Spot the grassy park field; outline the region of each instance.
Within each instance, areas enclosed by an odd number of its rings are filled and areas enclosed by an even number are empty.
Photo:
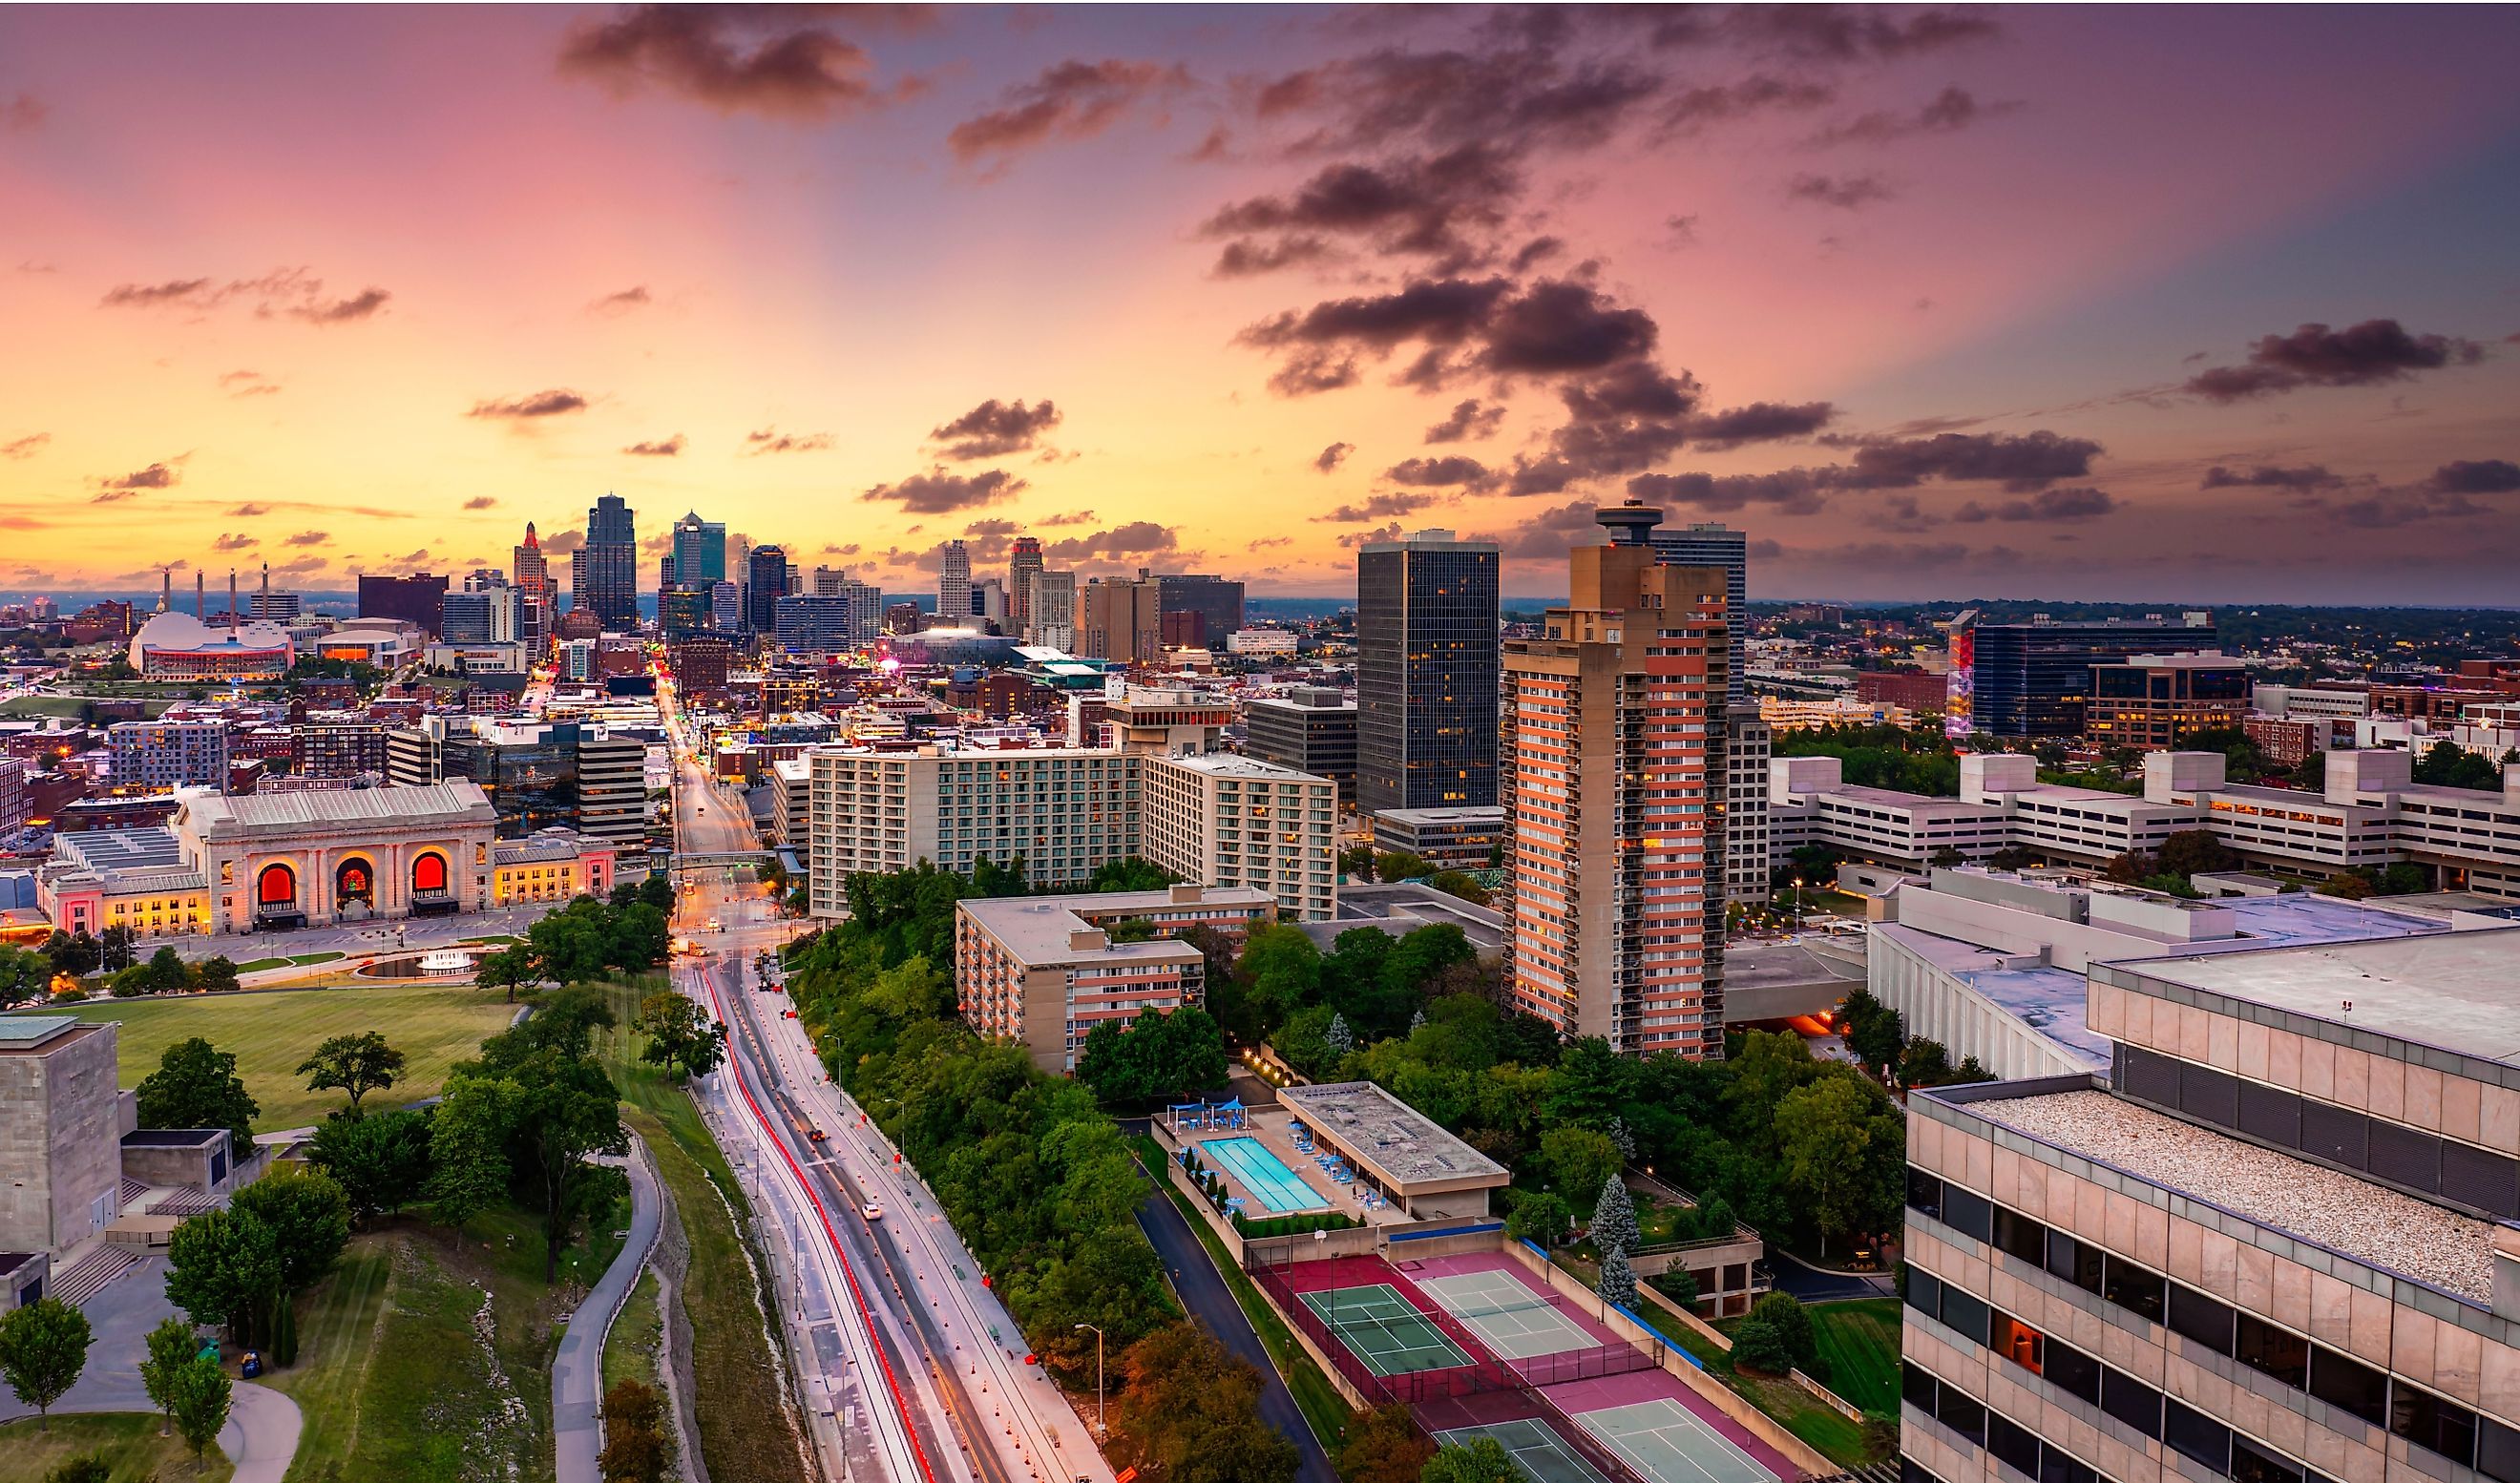
[[[377,1029],[408,1058],[406,1077],[379,1100],[388,1106],[436,1094],[451,1063],[474,1055],[483,1039],[503,1029],[516,1011],[497,992],[425,984],[376,986],[87,1002],[70,1008],[82,1019],[119,1021],[119,1083],[130,1088],[158,1067],[166,1047],[197,1035],[238,1057],[238,1072],[260,1106],[257,1131],[306,1126],[344,1104],[341,1093],[309,1093],[294,1070],[319,1044],[333,1036]]]

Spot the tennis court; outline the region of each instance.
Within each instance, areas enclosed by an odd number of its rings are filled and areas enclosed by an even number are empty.
[[[1301,1299],[1376,1376],[1466,1367],[1473,1363],[1469,1356],[1437,1328],[1433,1321],[1388,1283],[1304,1292]]]
[[[1533,1483],[1608,1483],[1601,1473],[1578,1455],[1545,1425],[1536,1419],[1525,1418],[1464,1427],[1434,1433],[1434,1441],[1440,1446],[1465,1446],[1482,1437],[1495,1439]]]
[[[1515,1361],[1600,1346],[1600,1342],[1553,1305],[1549,1298],[1502,1271],[1479,1271],[1418,1281],[1418,1285],[1452,1315],[1468,1326],[1488,1348],[1507,1360]]]
[[[1576,1419],[1644,1477],[1658,1483],[1780,1483],[1776,1474],[1672,1399],[1663,1399],[1578,1414]]]

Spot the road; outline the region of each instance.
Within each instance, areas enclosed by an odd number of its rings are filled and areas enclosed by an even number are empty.
[[[603,1387],[602,1357],[607,1334],[642,1270],[658,1232],[660,1205],[654,1178],[643,1153],[635,1149],[626,1166],[632,1196],[629,1236],[618,1255],[571,1316],[556,1354],[553,1369],[554,1422],[557,1483],[597,1483],[601,1437],[598,1416]]]
[[[676,923],[704,953],[678,970],[678,986],[709,1007],[730,1031],[729,1063],[703,1087],[712,1128],[763,1198],[765,1223],[779,1238],[767,1241],[787,1282],[780,1295],[794,1353],[830,1474],[839,1472],[833,1446],[859,1470],[867,1465],[840,1437],[870,1427],[893,1450],[877,1461],[896,1483],[945,1476],[984,1483],[1109,1482],[1111,1475],[1076,1408],[1039,1367],[1025,1364],[1025,1342],[929,1192],[822,1066],[800,1024],[786,1016],[787,997],[761,991],[750,964],[794,931],[760,887],[728,869],[686,871]],[[695,761],[668,683],[659,697],[676,739],[676,840],[701,854],[750,847],[750,826],[737,795],[722,791]]]

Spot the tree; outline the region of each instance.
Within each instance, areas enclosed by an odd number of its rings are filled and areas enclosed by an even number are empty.
[[[244,1341],[257,1333],[272,1295],[281,1290],[283,1266],[272,1227],[252,1214],[213,1209],[185,1219],[174,1231],[168,1247],[167,1297],[199,1326],[223,1326]]]
[[[513,1146],[522,1151],[521,1171],[531,1176],[540,1198],[545,1239],[545,1283],[556,1282],[558,1257],[589,1217],[617,1200],[627,1182],[619,1170],[588,1163],[592,1154],[625,1154],[629,1143],[619,1118],[618,1095],[600,1063],[583,1055],[571,1056],[544,1050],[514,1069],[516,1094]]]
[[[572,983],[544,997],[520,1025],[484,1043],[484,1052],[514,1060],[538,1050],[548,1049],[568,1056],[584,1056],[591,1052],[595,1030],[613,1027],[617,1021],[604,993],[588,983]]]
[[[250,1124],[260,1109],[236,1073],[236,1056],[216,1050],[207,1040],[197,1037],[173,1044],[162,1054],[159,1068],[141,1081],[136,1090],[138,1121],[142,1127],[163,1129],[225,1128],[231,1133],[231,1156],[241,1161],[251,1149]]]
[[[1898,1080],[1903,1087],[1939,1086],[1951,1074],[1947,1049],[1939,1042],[1926,1037],[1908,1041],[1898,1059]]]
[[[1547,1249],[1562,1244],[1569,1233],[1572,1222],[1567,1203],[1555,1193],[1547,1191],[1525,1191],[1517,1195],[1506,1223],[1507,1235],[1512,1238],[1530,1241]]]
[[[652,1388],[634,1379],[624,1378],[606,1391],[601,1407],[605,1444],[597,1461],[603,1483],[661,1483],[671,1462],[670,1436],[665,1427],[662,1398]]]
[[[2416,785],[2498,791],[2503,784],[2501,770],[2487,754],[2469,751],[2452,741],[2435,742],[2410,768],[2412,782]]]
[[[1146,1102],[1174,1100],[1224,1085],[1228,1076],[1222,1032],[1213,1018],[1192,1005],[1167,1012],[1145,1009],[1129,1021],[1105,1020],[1089,1033],[1076,1075],[1103,1101],[1113,1102]]]
[[[428,1108],[390,1110],[359,1119],[331,1118],[317,1128],[309,1160],[329,1175],[343,1191],[353,1222],[364,1224],[421,1199],[431,1172],[430,1151],[431,1112]]]
[[[1336,1458],[1337,1470],[1344,1483],[1417,1483],[1427,1461],[1436,1454],[1435,1444],[1418,1429],[1406,1406],[1394,1403],[1368,1410],[1352,1424]]]
[[[1130,856],[1109,862],[1098,868],[1090,878],[1088,890],[1099,893],[1124,891],[1155,891],[1179,882],[1181,877],[1146,859]]]
[[[1133,1454],[1128,1464],[1176,1483],[1291,1483],[1299,1461],[1291,1444],[1258,1416],[1259,1375],[1195,1324],[1176,1321],[1130,1345],[1119,1364],[1125,1378],[1112,1406],[1119,1452]]]
[[[139,1365],[145,1390],[153,1404],[161,1412],[161,1436],[168,1434],[172,1424],[172,1407],[176,1391],[178,1367],[195,1363],[202,1347],[193,1326],[171,1316],[155,1326],[146,1337],[147,1355]]]
[[[1638,1305],[1638,1286],[1636,1275],[1624,1249],[1616,1245],[1607,1249],[1600,1266],[1598,1289],[1604,1301],[1632,1310]]]
[[[232,1402],[233,1380],[215,1360],[204,1356],[176,1371],[170,1386],[170,1407],[176,1431],[194,1454],[198,1472],[203,1453],[227,1423]]]
[[[1743,1321],[1733,1331],[1731,1358],[1735,1368],[1773,1374],[1782,1375],[1793,1367],[1792,1359],[1781,1337],[1771,1325],[1753,1319]]]
[[[2348,900],[2362,900],[2373,894],[2373,886],[2367,877],[2352,872],[2341,872],[2331,876],[2314,888],[2318,894]]]
[[[330,1272],[348,1240],[350,1206],[342,1188],[323,1171],[280,1168],[235,1193],[231,1200],[231,1213],[259,1220],[271,1230],[280,1266],[280,1284],[284,1295],[309,1289]]]
[[[190,987],[191,974],[179,954],[170,946],[160,946],[146,963],[147,980],[152,992],[170,992]]]
[[[1878,1116],[1872,1104],[1881,1095],[1842,1072],[1788,1093],[1776,1106],[1775,1129],[1787,1188],[1799,1198],[1823,1238],[1855,1230],[1868,1208],[1871,1151]]]
[[[1699,1297],[1699,1286],[1694,1274],[1685,1267],[1674,1266],[1661,1278],[1661,1287],[1664,1293],[1685,1312],[1692,1312]]]
[[[49,1296],[0,1315],[0,1375],[22,1403],[37,1409],[40,1432],[49,1430],[49,1408],[79,1380],[92,1335],[87,1318],[77,1309]]]
[[[391,1047],[380,1032],[368,1031],[353,1035],[344,1034],[327,1039],[296,1070],[296,1074],[308,1077],[308,1090],[343,1090],[349,1098],[348,1116],[354,1120],[362,1115],[362,1100],[368,1092],[391,1088],[406,1064],[404,1053]]]
[[[483,956],[476,966],[474,980],[479,987],[507,989],[507,1003],[516,1003],[517,989],[543,981],[539,966],[529,945],[520,944]]]
[[[1380,854],[1375,863],[1374,875],[1384,881],[1406,881],[1432,874],[1432,867],[1420,856],[1411,851],[1389,851]]]
[[[2159,870],[2163,873],[2184,877],[2200,872],[2211,873],[2228,870],[2238,863],[2237,857],[2211,831],[2201,829],[2175,831],[2163,840],[2157,856]]]
[[[100,966],[101,952],[97,941],[83,929],[73,934],[66,934],[56,929],[47,939],[43,949],[57,972],[69,977],[83,977],[96,971]]]
[[[1333,1056],[1344,1056],[1353,1051],[1355,1044],[1354,1036],[1343,1015],[1334,1011],[1323,1033],[1323,1043],[1326,1050]]]
[[[1427,878],[1425,883],[1434,889],[1480,906],[1490,905],[1491,893],[1467,873],[1458,870],[1444,870]]]
[[[1768,1326],[1775,1331],[1791,1365],[1809,1371],[1817,1365],[1817,1334],[1807,1310],[1799,1298],[1781,1291],[1773,1291],[1760,1297],[1754,1305],[1749,1316],[1750,1321]]]
[[[1321,988],[1323,958],[1309,937],[1291,923],[1274,922],[1255,924],[1248,933],[1234,975],[1242,990],[1257,1033],[1264,1036],[1275,1029]]]
[[[425,1191],[439,1223],[459,1227],[505,1196],[509,1185],[508,1137],[514,1117],[514,1084],[489,1076],[457,1076],[449,1080],[431,1121],[429,1144],[430,1176]]]
[[[606,951],[607,966],[635,971],[661,962],[669,955],[671,936],[668,914],[644,902],[611,913]]]
[[[1589,1233],[1597,1248],[1605,1256],[1613,1249],[1626,1252],[1634,1252],[1641,1235],[1632,1196],[1618,1174],[1614,1171],[1603,1182],[1589,1228]]]
[[[1548,1127],[1541,1135],[1540,1154],[1543,1165],[1550,1171],[1555,1191],[1564,1191],[1570,1201],[1598,1191],[1623,1164],[1615,1147],[1606,1135],[1582,1127]]]
[[[236,964],[224,955],[218,955],[203,961],[198,966],[200,986],[206,992],[217,993],[237,992],[241,987]]]
[[[55,965],[42,953],[13,947],[0,949],[0,1010],[40,1001],[48,995]]]
[[[113,1483],[112,1465],[105,1453],[99,1452],[68,1458],[45,1472],[43,1483]]]
[[[1522,1476],[1510,1454],[1493,1437],[1479,1436],[1466,1446],[1448,1445],[1439,1449],[1424,1465],[1419,1475],[1419,1483],[1518,1483]]]
[[[98,938],[98,965],[104,971],[114,972],[132,966],[136,961],[135,933],[131,927],[118,924],[105,928]]]
[[[1340,873],[1363,882],[1372,882],[1374,878],[1374,855],[1372,843],[1362,843],[1339,850],[1337,863]]]
[[[649,1039],[640,1056],[646,1062],[672,1067],[682,1079],[707,1075],[723,1062],[727,1050],[728,1032],[726,1026],[712,1019],[705,1009],[695,1000],[666,990],[647,997],[631,1028]]]

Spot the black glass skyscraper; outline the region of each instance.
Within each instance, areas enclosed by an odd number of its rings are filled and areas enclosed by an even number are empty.
[[[763,545],[753,549],[748,558],[745,596],[745,627],[753,633],[768,634],[775,631],[778,602],[788,593],[789,569],[783,548],[776,545]]]
[[[586,541],[572,556],[572,601],[576,607],[594,612],[607,630],[625,631],[637,628],[637,542],[633,513],[621,498],[607,493],[590,510]]]
[[[2211,650],[2217,646],[2217,631],[2209,614],[2196,611],[2174,623],[2157,619],[1972,624],[1966,631],[1974,651],[1970,663],[1960,664],[1960,633],[1955,632],[1955,682],[1965,679],[1972,701],[1972,729],[2000,737],[2057,738],[2082,734],[2095,665],[2119,662],[2140,654]]]
[[[1455,540],[1451,531],[1431,530],[1360,549],[1358,571],[1359,696],[1357,799],[1361,810],[1493,806],[1498,798],[1500,552],[1495,544]]]

